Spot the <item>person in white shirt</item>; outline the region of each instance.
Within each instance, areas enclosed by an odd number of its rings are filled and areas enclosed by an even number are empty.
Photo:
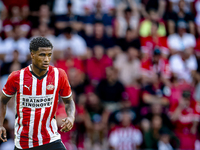
[[[168,46],[171,51],[172,55],[173,54],[179,51],[189,48],[194,48],[196,45],[196,40],[194,36],[194,35],[187,33],[186,32],[187,25],[186,22],[182,21],[179,21],[178,24],[178,33],[175,33],[169,36],[168,37],[167,42]]]
[[[176,54],[171,56],[169,60],[171,70],[178,78],[183,80],[189,83],[191,83],[192,82],[192,78],[191,73],[194,71],[196,71],[198,66],[197,63],[196,57],[192,54],[192,50],[190,49],[186,49],[181,51],[180,51]]]
[[[9,37],[4,40],[3,43],[4,47],[3,45],[2,52],[0,53],[5,54],[4,61],[7,62],[11,62],[13,59],[13,53],[16,49],[19,53],[19,59],[18,57],[19,62],[23,62],[27,61],[30,52],[29,51],[29,40],[27,38],[23,37],[22,32],[20,26],[15,26],[15,28],[13,30],[13,37]]]
[[[139,50],[133,47],[129,47],[131,48],[128,48],[128,52],[126,53],[122,53],[118,55],[117,55],[116,59],[114,63],[114,66],[118,69],[119,73],[119,80],[126,86],[134,83],[135,84],[140,77],[141,75],[140,67],[141,69],[141,64],[138,58],[137,57],[139,54]]]
[[[162,128],[160,131],[160,138],[158,142],[158,150],[173,150],[173,148],[170,143],[170,133],[169,129],[165,128]]]
[[[85,15],[85,9],[89,7],[91,4],[91,0],[56,0],[53,8],[53,11],[55,15],[63,15],[67,13],[68,11],[67,7],[66,7],[68,2],[72,2],[73,3],[72,8],[72,10],[75,15],[79,15],[81,16]]]
[[[72,29],[71,27],[67,27],[64,31],[64,33],[58,36],[57,41],[55,45],[54,52],[55,59],[59,59],[62,58],[63,54],[64,51],[70,48],[72,50],[72,54],[77,57],[84,57],[86,55],[87,49],[85,40],[80,36],[78,34],[74,34]]]
[[[181,1],[185,1],[186,5],[185,4],[184,11],[187,12],[191,12],[192,11],[191,7],[192,9],[192,3],[196,0],[169,0],[170,6],[171,8],[170,9],[176,12],[180,11],[179,10],[178,2],[179,3]]]

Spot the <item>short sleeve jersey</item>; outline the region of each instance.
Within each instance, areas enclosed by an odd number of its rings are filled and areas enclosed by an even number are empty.
[[[56,68],[50,65],[47,72],[43,77],[39,77],[32,72],[31,66],[30,66],[18,71],[12,72],[8,78],[7,82],[4,87],[2,91],[7,97],[15,96],[15,107],[16,111],[15,128],[15,146],[20,149],[25,149],[35,147],[52,142],[56,140],[60,139],[60,135],[57,131],[57,124],[55,119],[55,115],[59,98],[59,94],[63,98],[69,98],[72,94],[70,85],[66,74],[64,70]]]

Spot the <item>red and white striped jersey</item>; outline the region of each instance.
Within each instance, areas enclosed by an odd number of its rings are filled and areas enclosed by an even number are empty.
[[[133,126],[125,127],[124,127],[118,126],[120,127],[116,127],[110,134],[109,138],[109,142],[110,146],[111,146],[116,150],[135,150],[138,148],[136,147],[141,145],[143,140],[142,139],[142,135],[141,131]]]
[[[55,119],[55,115],[58,103],[58,97],[59,95],[64,98],[67,98],[71,96],[71,89],[66,73],[61,69],[56,68],[52,66],[49,66],[48,71],[43,77],[37,77],[32,71],[30,66],[18,71],[12,72],[8,78],[7,82],[2,91],[6,96],[11,97],[15,94],[15,106],[16,110],[15,129],[15,146],[20,149],[25,149],[47,144],[56,140],[60,139],[60,135],[57,131],[57,124]]]

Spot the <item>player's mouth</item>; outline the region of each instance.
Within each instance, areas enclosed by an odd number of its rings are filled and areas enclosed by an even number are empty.
[[[43,67],[48,67],[50,65],[48,64],[43,64]]]

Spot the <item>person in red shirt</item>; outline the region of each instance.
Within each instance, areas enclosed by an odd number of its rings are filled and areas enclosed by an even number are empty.
[[[154,80],[152,80],[155,75],[155,73],[160,74],[164,80],[166,84],[168,80],[171,76],[171,72],[168,60],[162,57],[162,54],[160,49],[155,49],[153,53],[153,57],[151,58],[144,57],[141,61],[142,78],[143,82],[150,82],[150,83]]]
[[[170,80],[170,84],[169,88],[170,86],[169,95],[169,104],[170,102],[169,111],[170,111],[177,107],[177,104],[178,106],[180,99],[181,101],[182,92],[185,90],[191,89],[189,90],[192,92],[192,96],[194,94],[194,90],[195,90],[194,86],[191,86],[193,85],[186,83],[188,82],[183,82],[179,81],[177,76],[173,75],[172,76]]]
[[[6,131],[3,126],[3,122],[5,117],[6,111],[6,105],[13,95],[15,95],[16,110],[15,129],[15,150],[27,149],[38,150],[42,150],[46,149],[51,150],[66,150],[63,144],[62,144],[60,135],[57,130],[57,124],[55,118],[56,111],[58,103],[58,96],[60,95],[62,99],[65,104],[65,109],[67,117],[62,120],[63,122],[61,131],[66,132],[72,129],[75,117],[75,105],[72,96],[71,88],[66,74],[63,69],[58,69],[54,67],[49,65],[51,58],[53,46],[49,40],[43,37],[38,37],[33,39],[30,43],[30,50],[31,54],[32,64],[27,67],[17,71],[12,72],[9,76],[7,82],[4,87],[0,96],[0,138],[3,142],[7,142],[6,135]]]
[[[170,113],[171,119],[173,122],[175,126],[175,132],[177,136],[180,140],[180,149],[194,149],[196,139],[196,135],[197,127],[199,121],[199,117],[196,115],[192,99],[191,98],[191,92],[189,91],[183,91],[181,99],[179,102],[179,103]]]
[[[55,62],[54,66],[58,68],[60,68],[64,70],[65,70],[66,73],[68,73],[69,69],[74,68],[78,69],[79,71],[84,72],[85,68],[84,70],[83,62],[80,58],[76,57],[72,54],[72,51],[69,47],[66,51],[65,49],[64,55],[64,59],[59,59]]]
[[[13,6],[17,6],[21,8],[25,6],[29,6],[29,1],[27,0],[17,0],[19,1],[13,0],[2,0],[8,10],[10,10]]]
[[[106,55],[104,53],[104,48],[102,46],[98,45],[97,44],[94,48],[94,56],[90,59],[87,60],[86,68],[86,72],[88,76],[92,83],[93,84],[97,84],[100,80],[105,78],[106,76],[106,67],[112,66],[112,59],[111,59]]]
[[[9,32],[12,32],[12,29],[16,27],[14,26],[20,26],[21,30],[21,35],[23,35],[23,37],[27,37],[28,33],[30,33],[31,27],[31,23],[28,18],[29,14],[29,8],[28,6],[24,6],[21,8],[18,6],[12,6],[10,12],[10,17],[5,18],[5,21],[4,19],[2,24],[3,26],[3,30],[2,34],[3,38],[7,38],[12,36],[13,35]]]

